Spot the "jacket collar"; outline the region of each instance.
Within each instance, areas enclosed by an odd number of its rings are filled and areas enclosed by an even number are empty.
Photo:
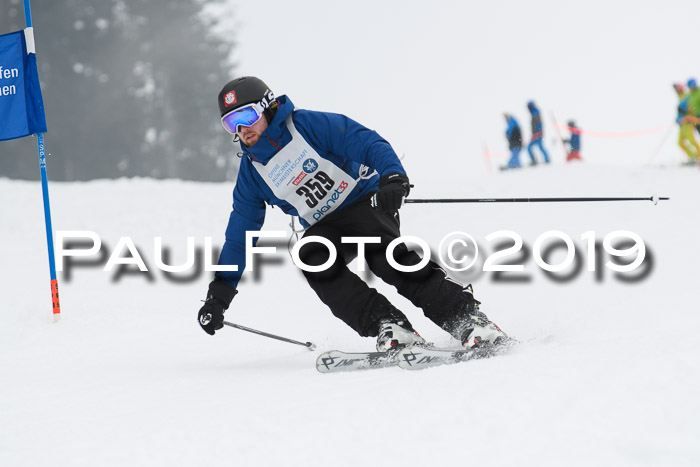
[[[244,155],[254,161],[265,164],[287,144],[291,141],[292,137],[286,126],[286,119],[291,115],[294,110],[294,105],[286,95],[282,95],[277,98],[279,105],[277,112],[265,131],[257,143],[250,147],[240,144]]]

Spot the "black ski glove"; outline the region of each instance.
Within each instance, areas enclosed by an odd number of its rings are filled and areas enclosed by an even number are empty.
[[[209,334],[214,335],[216,330],[223,328],[224,312],[229,306],[234,296],[238,293],[236,288],[226,282],[218,280],[214,280],[209,285],[207,297],[204,304],[199,311],[198,318],[199,323],[203,330]]]
[[[379,182],[379,189],[372,199],[372,206],[378,206],[387,212],[395,212],[403,205],[404,198],[408,196],[410,189],[409,179],[406,175],[399,173],[392,173],[382,176]]]

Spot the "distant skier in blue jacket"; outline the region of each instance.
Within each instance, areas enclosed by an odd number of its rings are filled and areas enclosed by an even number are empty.
[[[565,139],[564,143],[569,145],[570,149],[567,153],[567,162],[574,160],[582,160],[580,153],[581,149],[581,131],[576,125],[574,120],[570,120],[567,124],[569,130],[571,134],[569,139]]]
[[[531,164],[533,165],[537,164],[533,150],[536,145],[543,155],[545,163],[549,163],[550,162],[548,154],[544,148],[543,143],[543,130],[540,112],[536,105],[533,101],[528,101],[527,107],[531,115],[531,121],[532,137],[527,149],[531,160]]]
[[[504,116],[507,124],[506,135],[511,153],[511,155],[506,168],[512,169],[521,167],[519,156],[522,146],[522,133],[519,125],[516,119],[512,115],[505,113]]]
[[[377,337],[376,349],[383,351],[424,341],[415,331],[406,316],[387,299],[347,268],[347,264],[357,256],[358,245],[341,241],[344,237],[376,237],[380,243],[365,243],[365,260],[374,274],[395,287],[400,294],[422,309],[426,316],[468,348],[504,340],[506,336],[479,309],[470,285],[465,287],[447,278],[444,270],[431,260],[416,272],[400,272],[390,265],[386,257],[386,246],[400,236],[398,211],[410,190],[409,180],[401,163],[388,142],[375,132],[343,115],[296,109],[288,96],[275,97],[266,84],[256,77],[242,77],[227,83],[219,94],[219,107],[224,128],[240,141],[243,154],[233,195],[233,207],[226,231],[226,240],[219,259],[219,265],[238,265],[237,272],[217,272],[198,316],[201,327],[210,334],[223,327],[223,314],[238,291],[237,287],[245,266],[246,233],[260,230],[263,224],[267,205],[279,206],[284,212],[297,217],[305,228],[304,239],[314,236],[323,237],[332,243],[339,255],[325,271],[303,272],[311,287],[334,314],[362,336]],[[330,260],[329,249],[316,241],[300,247],[299,257],[306,266],[321,266]],[[394,251],[395,260],[401,265],[418,265],[423,259],[402,243]],[[275,302],[281,305],[297,303],[293,297],[275,295]]]

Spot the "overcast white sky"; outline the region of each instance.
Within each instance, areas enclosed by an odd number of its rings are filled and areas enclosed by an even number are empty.
[[[404,159],[412,179],[424,176],[438,176],[441,163],[449,163],[452,171],[484,172],[483,143],[493,152],[505,152],[503,111],[515,114],[529,139],[529,115],[524,104],[533,98],[544,112],[546,146],[554,150],[555,160],[561,161],[561,147],[553,148],[554,131],[550,111],[561,121],[574,117],[583,129],[614,132],[644,129],[674,122],[676,99],[670,83],[700,74],[698,31],[694,25],[700,16],[700,1],[566,1],[544,0],[475,2],[438,0],[424,1],[388,0],[340,2],[313,0],[230,0],[237,47],[233,53],[237,75],[258,75],[278,94],[287,94],[298,107],[346,114],[385,136]],[[665,138],[666,144],[654,161],[682,161],[675,129],[630,139],[584,138],[584,157],[588,160],[644,164]]]

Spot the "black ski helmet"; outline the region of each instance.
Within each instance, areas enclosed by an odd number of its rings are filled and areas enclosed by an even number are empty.
[[[218,96],[218,101],[221,117],[243,106],[253,103],[258,103],[263,107],[265,116],[269,124],[272,119],[277,107],[277,102],[272,92],[266,84],[258,78],[250,76],[243,76],[235,79],[229,82],[223,87]]]

